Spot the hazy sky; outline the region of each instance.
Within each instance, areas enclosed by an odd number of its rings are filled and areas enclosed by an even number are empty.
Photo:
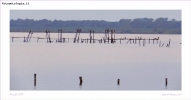
[[[10,13],[10,19],[17,19],[19,18],[24,19],[29,18],[27,19],[41,20],[39,19],[58,20],[99,20],[114,21],[118,21],[121,19],[127,19],[142,18],[146,17],[155,19],[161,17],[168,17],[168,19],[172,19],[181,20],[181,10],[11,10]]]

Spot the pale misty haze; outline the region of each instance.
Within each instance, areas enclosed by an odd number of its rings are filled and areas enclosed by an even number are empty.
[[[27,19],[42,20],[40,19],[57,20],[97,20],[114,21],[118,21],[121,19],[128,19],[143,18],[148,17],[146,18],[151,18],[155,19],[161,17],[166,17],[170,20],[173,19],[177,19],[175,20],[180,21],[181,19],[181,10],[11,10],[10,13],[10,19],[15,19],[15,20],[19,18],[22,19]]]

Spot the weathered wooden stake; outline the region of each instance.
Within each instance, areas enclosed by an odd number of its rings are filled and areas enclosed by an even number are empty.
[[[135,45],[136,43],[136,36],[135,38]]]
[[[91,33],[92,31],[90,29],[90,44],[91,42],[91,37],[92,39]]]
[[[165,44],[163,43],[161,47]]]
[[[58,43],[59,41],[59,32],[60,30],[58,28]]]
[[[118,79],[117,84],[120,85],[120,79]]]
[[[60,42],[62,42],[62,28],[60,31]]]
[[[120,39],[120,45],[121,43],[121,37]]]
[[[94,29],[93,32],[93,43],[95,43],[94,36]]]
[[[39,40],[39,36],[37,39],[37,43]]]
[[[108,36],[108,44],[109,44],[109,36]],[[109,34],[108,34],[109,35]]]
[[[13,41],[13,36],[12,38],[12,43]]]
[[[150,43],[150,37],[149,39],[149,45]]]
[[[168,47],[170,47],[170,43],[171,39],[169,39],[169,42]]]
[[[145,46],[145,39],[143,39],[143,46]]]
[[[80,84],[79,85],[81,86],[83,81],[81,75],[79,78],[80,80]]]
[[[25,41],[25,36],[23,41],[24,43]]]
[[[168,84],[168,79],[166,77],[165,79],[165,84],[166,88]]]
[[[30,40],[32,36],[33,32],[31,32],[30,35],[30,37],[28,41],[30,41]]]
[[[36,86],[36,74],[34,74],[34,86]]]

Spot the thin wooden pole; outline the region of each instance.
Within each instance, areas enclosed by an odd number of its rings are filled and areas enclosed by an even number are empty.
[[[62,42],[62,28],[60,31],[60,42]]]
[[[170,43],[171,39],[169,39],[169,43],[168,47],[170,47]]]
[[[31,32],[30,35],[29,42],[32,36],[33,32]]]
[[[78,34],[78,40],[77,40],[79,43],[79,40],[81,29],[79,29]]]
[[[93,43],[95,43],[94,36],[94,29],[93,32]]]
[[[58,43],[59,41],[59,32],[60,30],[58,28]]]
[[[24,43],[25,41],[25,36],[23,41]]]
[[[34,86],[36,86],[36,74],[34,74]]]
[[[90,44],[91,42],[91,33],[92,31],[90,29]]]
[[[150,37],[149,39],[149,45],[150,43]]]
[[[118,85],[120,85],[120,79],[118,79],[117,82]]]
[[[163,43],[161,47],[165,44]]]
[[[82,76],[79,77],[80,81],[80,84],[79,85],[81,86],[83,81],[82,78]]]
[[[136,40],[137,40],[135,36],[135,43],[136,45]]]
[[[37,39],[37,44],[39,40],[39,36]]]
[[[165,79],[165,83],[166,89],[168,84],[168,79],[166,77]]]

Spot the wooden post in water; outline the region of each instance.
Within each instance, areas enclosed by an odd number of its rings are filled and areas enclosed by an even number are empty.
[[[24,43],[25,41],[25,36],[23,41]]]
[[[111,43],[113,43],[113,35],[112,37],[113,33],[113,30],[111,30]]]
[[[161,47],[165,44],[163,43]]]
[[[81,86],[83,81],[81,75],[79,78],[80,80],[80,84],[79,85]]]
[[[166,89],[168,84],[168,79],[166,77],[165,79],[165,83]]]
[[[62,42],[62,28],[60,31],[60,42]]]
[[[149,39],[149,45],[150,43],[150,37]]]
[[[91,33],[92,31],[90,29],[90,44],[91,42]]]
[[[13,36],[12,38],[12,43],[13,41]]]
[[[120,79],[118,79],[117,82],[118,85],[120,85]]]
[[[34,86],[36,86],[36,74],[34,74]]]
[[[93,43],[95,43],[94,36],[94,29],[93,32]]]
[[[135,45],[136,43],[136,36],[135,38]]]
[[[58,28],[58,43],[59,41],[59,32],[60,30]]]
[[[108,36],[108,45],[109,43],[109,29],[107,30]]]
[[[30,35],[29,42],[32,36],[33,32],[31,32]]]
[[[37,44],[39,40],[39,36],[37,39]]]
[[[107,38],[107,30],[105,30],[105,38]]]
[[[145,39],[143,39],[143,46],[145,46]]]
[[[76,40],[79,29],[77,29],[76,34],[74,40],[74,44],[76,41]]]
[[[78,40],[77,40],[79,43],[79,40],[81,29],[79,29],[78,34]]]
[[[170,43],[171,39],[169,39],[169,42],[168,47],[170,47]]]
[[[114,42],[116,42],[115,39],[115,29],[114,32]]]

